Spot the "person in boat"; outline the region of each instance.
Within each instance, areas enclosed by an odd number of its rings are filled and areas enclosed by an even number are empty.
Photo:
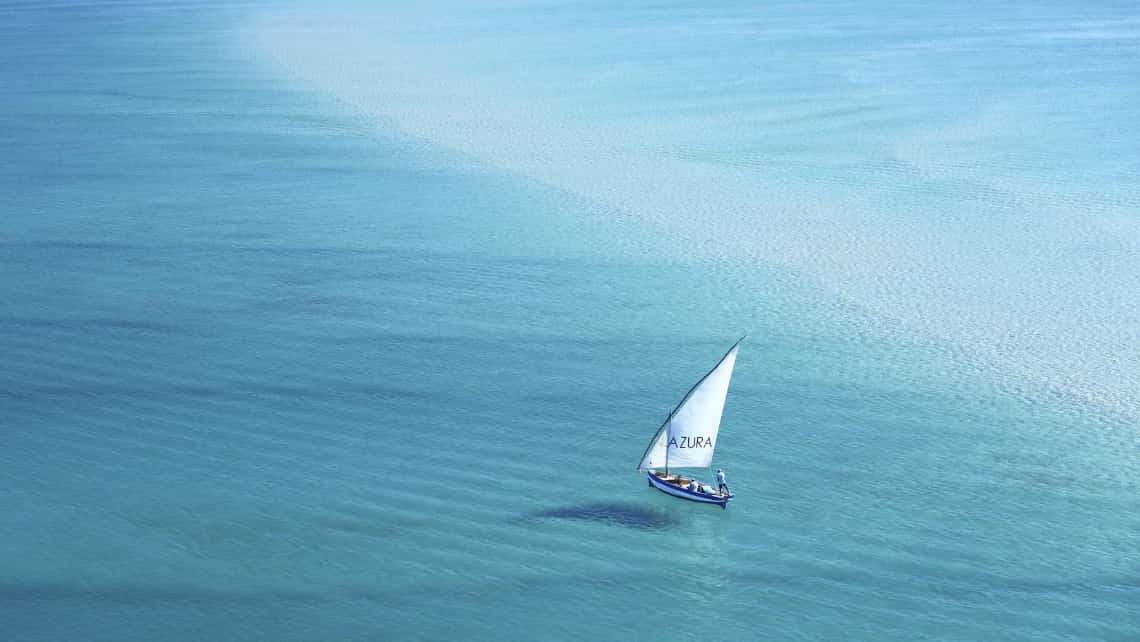
[[[691,483],[689,488],[692,492],[696,493],[700,493],[700,485],[698,480],[694,479]]]
[[[730,494],[729,489],[727,485],[725,475],[722,469],[718,469],[716,474],[716,478],[718,483],[718,494],[726,495]]]

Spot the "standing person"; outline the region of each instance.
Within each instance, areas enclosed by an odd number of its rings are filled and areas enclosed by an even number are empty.
[[[716,477],[718,484],[718,492],[726,496],[730,494],[729,488],[728,488],[723,470],[718,468],[716,475]]]

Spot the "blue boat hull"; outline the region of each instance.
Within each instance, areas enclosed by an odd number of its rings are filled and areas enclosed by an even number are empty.
[[[655,471],[648,471],[647,474],[649,485],[663,492],[672,496],[691,501],[701,503],[716,504],[725,509],[727,503],[735,496],[732,494],[724,495],[695,492],[671,483],[665,481],[656,476]]]

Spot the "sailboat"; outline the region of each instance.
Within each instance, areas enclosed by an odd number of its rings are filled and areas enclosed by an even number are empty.
[[[689,475],[680,475],[673,472],[677,469],[710,468],[717,441],[720,424],[731,378],[742,337],[728,351],[713,368],[693,386],[668,416],[650,441],[637,469],[646,472],[649,485],[672,496],[700,503],[718,504],[725,509],[734,494],[714,488]]]

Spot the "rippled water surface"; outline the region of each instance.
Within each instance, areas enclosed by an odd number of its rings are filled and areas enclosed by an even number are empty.
[[[366,4],[16,3],[0,4],[0,492],[0,638],[7,640],[747,639],[1128,640],[1140,636],[1140,310],[1140,126],[1140,13],[1127,3],[1006,8],[930,1],[900,9],[856,3],[430,4],[409,8]],[[727,511],[679,502],[649,489],[632,468],[662,417],[741,332],[746,332],[716,457],[739,496]]]

